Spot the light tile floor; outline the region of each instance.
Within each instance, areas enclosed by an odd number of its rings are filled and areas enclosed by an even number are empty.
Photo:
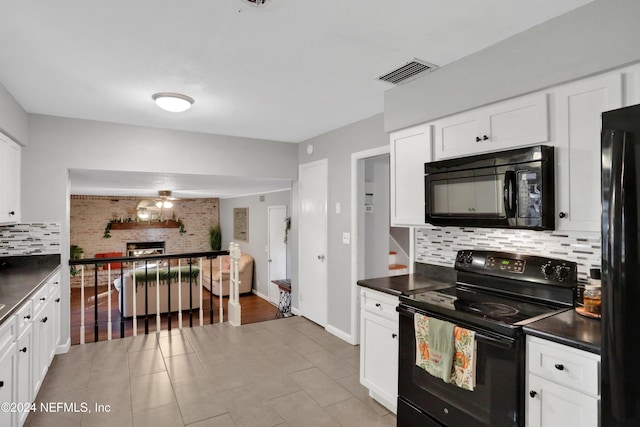
[[[72,347],[67,354],[56,356],[37,397],[36,411],[31,413],[25,424],[31,427],[44,426],[115,426],[119,427],[234,426],[396,426],[396,416],[369,397],[368,392],[359,382],[359,347],[351,345],[328,333],[315,324],[300,316],[234,327],[227,323],[211,325]],[[46,413],[38,410],[42,403],[64,404],[57,413]],[[96,411],[96,405],[102,405],[103,411]],[[79,412],[70,411],[74,403]],[[90,411],[82,413],[83,405]]]

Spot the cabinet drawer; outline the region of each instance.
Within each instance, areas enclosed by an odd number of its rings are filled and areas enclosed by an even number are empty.
[[[32,310],[33,316],[37,316],[42,309],[50,298],[51,296],[51,290],[52,290],[51,286],[47,283],[38,290],[34,295],[31,300],[33,305]]]
[[[28,326],[32,322],[33,314],[33,309],[32,300],[28,300],[27,302],[23,304],[21,308],[17,311],[16,315],[17,327],[17,335],[20,335]]]
[[[600,396],[600,356],[570,347],[533,337],[527,336],[527,360],[528,372],[556,383],[593,396]]]
[[[10,345],[13,341],[16,336],[16,324],[15,315],[10,315],[0,326],[0,353],[3,353]]]
[[[387,318],[397,321],[398,315],[396,308],[399,303],[398,297],[393,296],[380,292],[368,289],[361,289],[361,297],[362,307],[365,311],[380,315]]]

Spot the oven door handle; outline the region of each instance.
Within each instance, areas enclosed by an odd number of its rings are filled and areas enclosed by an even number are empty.
[[[432,316],[441,320],[448,321],[456,325],[467,329],[475,333],[475,339],[478,340],[488,342],[492,345],[504,348],[514,348],[516,340],[512,338],[490,333],[484,330],[481,332],[476,328],[466,324],[455,321],[444,316],[435,315],[425,312],[419,313],[428,317]],[[395,309],[399,314],[411,318],[413,321],[414,315],[419,312],[412,308],[401,304]],[[400,332],[402,335],[402,330]]]

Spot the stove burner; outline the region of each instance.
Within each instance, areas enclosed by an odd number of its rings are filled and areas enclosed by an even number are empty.
[[[489,302],[482,302],[478,303],[471,303],[468,307],[472,310],[480,313],[484,315],[498,317],[506,317],[513,316],[519,313],[519,310],[515,308],[505,304]]]

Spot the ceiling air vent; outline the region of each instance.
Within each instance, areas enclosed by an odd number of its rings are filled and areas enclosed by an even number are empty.
[[[388,82],[394,84],[399,84],[425,73],[432,71],[438,68],[436,65],[420,60],[414,58],[409,62],[402,66],[378,77],[378,80]]]

